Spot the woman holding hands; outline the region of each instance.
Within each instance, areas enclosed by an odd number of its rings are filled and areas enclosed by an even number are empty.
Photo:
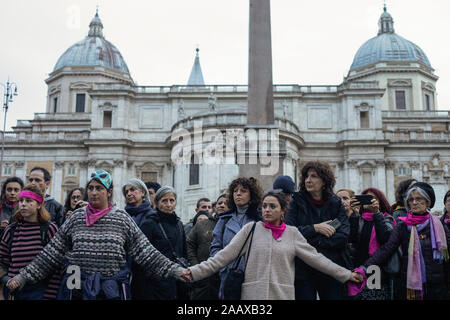
[[[58,298],[66,300],[105,300],[116,299],[129,300],[129,272],[126,261],[127,253],[145,270],[148,275],[156,273],[164,277],[171,277],[185,279],[189,272],[167,258],[153,247],[131,217],[112,202],[113,184],[110,173],[103,170],[98,170],[92,173],[86,187],[89,204],[75,211],[70,215],[50,242],[36,257],[30,264],[20,270],[19,274],[8,281],[7,286],[12,291],[22,288],[25,284],[38,282],[50,275],[61,266],[66,263],[70,265],[79,267],[81,275],[81,290],[65,284],[71,274],[66,274],[59,291]]]
[[[331,276],[343,283],[349,280],[356,282],[362,281],[362,276],[344,268],[334,263],[318,252],[314,247],[309,244],[296,227],[287,226],[284,222],[288,204],[284,194],[280,192],[270,191],[263,196],[262,214],[264,221],[246,224],[236,235],[227,246],[206,261],[189,268],[194,281],[200,280],[213,274],[236,259],[255,223],[252,241],[248,241],[242,251],[241,256],[245,255],[248,263],[245,272],[245,280],[242,286],[242,300],[293,300],[295,296],[294,282],[295,276],[295,267],[294,260],[296,256],[311,267]]]

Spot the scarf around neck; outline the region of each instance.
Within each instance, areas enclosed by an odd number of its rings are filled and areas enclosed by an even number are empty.
[[[280,226],[276,226],[271,224],[267,222],[264,222],[264,227],[271,230],[272,232],[273,237],[277,240],[281,237],[284,232],[286,228],[286,225],[283,221]]]
[[[16,207],[18,203],[19,202],[11,202],[5,199],[5,203],[9,206],[12,207]]]
[[[376,233],[375,224],[372,228],[369,244],[369,246],[368,250],[369,256],[371,256],[376,252],[379,247],[379,244],[376,237]],[[362,218],[366,221],[370,221],[369,222],[373,221],[373,219],[374,213],[369,212],[365,212],[362,214]],[[384,213],[383,216],[386,217],[386,215],[390,215],[388,213]],[[395,219],[393,219],[394,227],[396,224]]]
[[[102,210],[94,208],[89,202],[86,208],[86,224],[88,227],[94,225],[94,223],[100,219],[109,212],[110,212],[114,204],[110,203],[109,203],[108,207]]]
[[[407,285],[407,300],[423,300],[424,291],[423,289],[426,282],[426,273],[422,250],[419,239],[418,232],[422,230],[429,225],[430,227],[430,236],[432,247],[433,259],[438,260],[441,264],[443,260],[448,261],[449,256],[447,246],[447,241],[444,229],[439,219],[429,213],[423,216],[416,216],[408,212],[406,217],[400,217],[399,219],[403,220],[411,232],[408,249]]]

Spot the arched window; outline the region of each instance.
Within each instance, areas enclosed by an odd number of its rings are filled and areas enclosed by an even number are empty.
[[[198,157],[194,154],[191,155],[191,156],[189,168],[189,185],[198,185],[199,183],[199,164]]]

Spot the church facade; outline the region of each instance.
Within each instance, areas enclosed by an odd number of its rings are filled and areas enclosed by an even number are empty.
[[[380,18],[378,35],[365,42],[356,54],[349,72],[341,84],[325,86],[303,85],[274,85],[275,124],[273,128],[279,142],[276,172],[261,174],[260,167],[249,164],[253,152],[251,148],[240,149],[231,143],[232,154],[224,153],[221,163],[205,163],[202,155],[210,144],[205,133],[214,132],[223,139],[223,149],[231,144],[224,136],[232,130],[243,133],[246,147],[250,136],[247,124],[247,85],[209,85],[204,83],[198,52],[187,85],[141,86],[134,83],[127,66],[118,49],[103,37],[103,25],[97,13],[92,21],[86,38],[70,47],[59,59],[46,81],[48,88],[46,113],[36,113],[32,120],[19,120],[13,131],[6,134],[3,179],[14,175],[26,179],[31,168],[37,165],[47,168],[53,176],[50,192],[58,201],[63,202],[68,191],[77,186],[85,186],[90,172],[100,167],[113,173],[115,202],[124,205],[121,187],[128,178],[137,177],[145,181],[157,181],[163,185],[173,185],[178,192],[177,213],[185,223],[193,216],[197,199],[204,196],[215,199],[237,175],[258,176],[267,190],[277,174],[291,175],[298,184],[300,169],[305,162],[317,159],[329,162],[337,177],[336,189],[349,188],[359,192],[371,185],[385,192],[390,202],[394,202],[394,191],[398,182],[411,177],[430,183],[435,188],[437,201],[434,210],[443,210],[442,199],[450,184],[450,111],[438,111],[436,103],[436,83],[438,79],[424,51],[418,46],[395,33],[393,19],[385,8]],[[193,147],[182,162],[173,162],[180,152],[178,136],[179,131],[191,133]],[[239,162],[241,155],[247,162]]]

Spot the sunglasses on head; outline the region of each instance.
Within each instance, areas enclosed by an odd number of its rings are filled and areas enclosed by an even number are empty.
[[[108,175],[109,174],[103,173],[98,175],[96,172],[94,172],[91,174],[91,178],[93,178],[97,176],[101,178],[101,179],[105,179]]]

